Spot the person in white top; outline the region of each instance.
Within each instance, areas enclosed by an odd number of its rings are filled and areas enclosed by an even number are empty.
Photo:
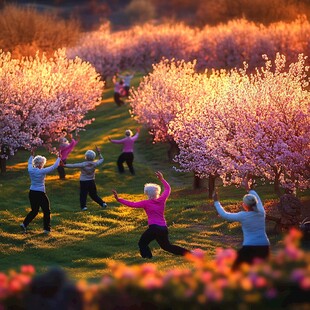
[[[133,74],[126,73],[125,75],[119,75],[119,79],[120,78],[124,81],[124,85],[125,95],[127,98],[129,95],[130,85],[131,81],[134,76],[134,72]]]
[[[238,252],[237,257],[233,265],[233,270],[235,270],[243,263],[251,264],[256,259],[264,259],[268,258],[270,249],[270,243],[266,233],[265,224],[265,220],[266,214],[261,200],[257,193],[252,188],[252,180],[249,180],[247,176],[243,181],[242,184],[248,192],[243,198],[243,209],[245,210],[235,213],[226,212],[221,205],[219,201],[218,193],[215,191],[213,195],[214,205],[220,216],[229,221],[236,221],[241,222],[243,234],[243,246]]]
[[[46,158],[42,156],[38,155],[33,158],[34,153],[33,149],[28,161],[28,170],[31,181],[31,184],[29,194],[29,198],[31,206],[31,211],[28,213],[23,222],[20,226],[25,233],[27,227],[30,223],[37,215],[41,206],[43,213],[43,219],[44,233],[49,234],[51,229],[50,220],[50,213],[51,213],[49,200],[46,194],[45,181],[46,174],[50,173],[57,168],[61,160],[59,156],[53,165],[48,167],[44,168],[46,162]]]
[[[94,201],[98,204],[104,209],[107,207],[107,204],[98,196],[95,181],[95,171],[96,167],[97,167],[103,163],[104,159],[98,147],[95,147],[99,155],[99,160],[95,161],[94,160],[96,156],[95,152],[91,150],[86,151],[85,156],[86,161],[80,163],[70,164],[63,165],[67,168],[81,168],[80,179],[80,205],[82,212],[87,210],[86,202],[88,193],[91,198]]]

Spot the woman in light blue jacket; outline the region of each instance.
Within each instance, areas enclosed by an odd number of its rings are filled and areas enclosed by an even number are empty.
[[[46,194],[45,181],[46,174],[50,173],[57,168],[60,162],[60,157],[58,157],[54,164],[51,166],[44,168],[44,166],[46,163],[46,158],[42,156],[38,155],[33,158],[33,151],[29,158],[28,163],[28,170],[31,181],[31,184],[29,194],[29,198],[31,206],[31,211],[27,215],[22,224],[20,224],[23,231],[26,232],[26,229],[29,224],[37,215],[41,206],[43,213],[43,219],[44,233],[49,234],[51,229],[50,222],[50,213],[51,213],[49,200]]]
[[[237,269],[242,263],[252,264],[255,259],[264,259],[268,258],[270,249],[270,243],[266,234],[265,223],[265,211],[261,200],[256,191],[249,189],[252,184],[248,178],[244,178],[243,185],[248,192],[243,198],[243,209],[245,210],[235,213],[226,212],[220,203],[217,192],[213,193],[214,205],[220,216],[229,221],[236,221],[241,223],[243,234],[243,246],[239,251],[236,259],[233,265],[233,269]]]

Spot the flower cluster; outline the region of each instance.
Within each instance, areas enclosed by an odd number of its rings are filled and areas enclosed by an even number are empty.
[[[68,57],[78,56],[92,63],[104,79],[113,75],[120,70],[125,70],[129,68],[147,72],[151,69],[152,64],[159,62],[162,58],[190,61],[197,60],[197,66],[199,70],[206,68],[231,68],[238,67],[246,60],[251,69],[264,65],[261,54],[275,55],[277,51],[286,55],[289,62],[293,61],[299,53],[310,54],[308,40],[310,29],[310,24],[305,17],[301,17],[292,23],[278,22],[268,26],[258,25],[245,19],[237,20],[215,26],[206,26],[202,29],[191,28],[183,24],[174,24],[170,23],[158,25],[148,24],[134,27],[130,29],[116,32],[111,31],[109,24],[105,24],[98,30],[86,33],[76,47],[68,49]]]
[[[34,271],[29,267],[23,267],[21,275],[11,271],[9,277],[1,273],[0,284],[0,307],[8,304],[13,295],[23,306],[24,300],[35,294],[35,299],[31,298],[33,307],[36,300],[42,302],[42,298],[53,300],[55,306],[62,307],[66,304],[73,305],[74,301],[78,301],[83,305],[74,305],[79,309],[96,309],[102,307],[109,309],[135,307],[139,309],[147,306],[152,309],[155,305],[159,308],[198,309],[208,306],[215,307],[226,305],[234,308],[241,305],[246,308],[263,306],[268,309],[285,307],[300,302],[309,306],[308,296],[310,288],[310,254],[300,249],[299,244],[301,233],[296,230],[291,230],[284,240],[284,246],[271,256],[268,262],[257,261],[252,265],[242,265],[239,270],[233,272],[231,268],[236,255],[235,251],[231,249],[217,249],[215,256],[212,260],[204,251],[197,249],[187,256],[192,268],[177,268],[163,272],[158,269],[156,265],[148,263],[137,266],[127,266],[122,263],[115,262],[110,264],[110,274],[104,276],[99,283],[89,283],[85,280],[77,282],[75,288],[71,287],[70,294],[61,295],[64,298],[56,298],[59,294],[58,290],[62,290],[69,286],[62,282],[61,289],[51,284],[52,279],[58,278],[57,282],[68,281],[57,272],[55,277],[50,271],[48,275],[51,292],[42,291],[41,297],[37,290],[33,293],[34,287],[38,288],[46,284],[48,279],[38,276],[29,286],[29,280]],[[55,304],[55,300],[59,300],[59,304]],[[46,300],[44,304],[48,304]]]
[[[78,58],[71,60],[67,59],[65,50],[59,50],[54,54],[54,58],[47,59],[43,54],[40,58],[38,54],[33,58],[13,59],[10,53],[0,53],[0,144],[2,157],[13,155],[18,148],[28,148],[43,145],[50,146],[60,135],[63,129],[70,131],[83,127],[93,121],[84,119],[86,113],[100,103],[104,84],[92,66]]]
[[[182,171],[193,171],[200,176],[219,175],[225,183],[240,184],[243,175],[249,172],[253,175],[274,182],[276,192],[281,187],[305,189],[309,186],[309,172],[308,168],[310,156],[309,115],[308,67],[306,65],[306,57],[299,55],[298,61],[287,66],[285,56],[277,54],[274,64],[265,56],[265,66],[251,74],[247,73],[248,66],[244,63],[244,69],[219,70],[206,71],[202,73],[195,73],[195,63],[178,62],[165,60],[153,66],[153,72],[144,78],[137,89],[132,91],[130,99],[133,114],[138,121],[146,125],[155,138],[155,142],[174,140],[178,145],[180,152],[176,159]]]

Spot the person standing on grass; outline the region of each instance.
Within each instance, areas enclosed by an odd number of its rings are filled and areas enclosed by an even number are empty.
[[[41,206],[43,213],[43,226],[45,234],[49,234],[51,229],[50,220],[50,216],[51,212],[50,208],[50,204],[47,194],[46,196],[45,179],[46,175],[51,172],[57,168],[61,160],[59,156],[53,165],[45,168],[43,167],[46,163],[46,158],[42,156],[38,155],[34,157],[34,152],[32,149],[31,155],[28,161],[28,170],[31,182],[29,194],[29,198],[31,206],[31,211],[28,213],[23,222],[20,226],[22,228],[23,232],[27,232],[27,228],[30,223],[37,215]]]
[[[80,179],[80,207],[83,212],[87,210],[86,200],[87,202],[87,195],[89,195],[93,201],[94,201],[98,204],[104,209],[108,206],[98,195],[95,180],[95,171],[97,167],[103,163],[104,159],[98,147],[95,148],[99,156],[99,160],[95,161],[96,153],[92,150],[86,151],[85,156],[86,161],[80,163],[70,164],[63,165],[68,168],[81,168]]]
[[[242,248],[238,252],[237,257],[233,265],[233,270],[236,270],[243,263],[252,264],[256,258],[263,260],[268,258],[270,250],[270,243],[266,233],[265,224],[265,220],[266,214],[261,200],[257,193],[252,188],[252,182],[246,177],[242,183],[248,193],[243,198],[243,207],[244,211],[233,213],[226,212],[221,205],[219,201],[218,193],[215,191],[213,195],[214,205],[220,216],[229,221],[236,221],[240,222],[242,226],[243,236],[244,239]]]
[[[158,179],[160,180],[164,187],[164,191],[160,196],[161,188],[158,184],[149,183],[144,185],[144,192],[148,197],[148,199],[137,202],[133,202],[120,198],[116,190],[112,191],[116,200],[123,205],[134,208],[143,208],[147,215],[149,227],[142,235],[138,243],[141,256],[144,258],[152,259],[152,253],[149,247],[150,241],[156,240],[162,249],[173,254],[183,256],[191,251],[176,245],[171,244],[168,237],[168,229],[164,214],[166,203],[171,191],[170,185],[164,178],[162,173],[158,171],[155,173]]]
[[[63,164],[66,164],[67,157],[74,148],[79,141],[80,139],[79,135],[77,135],[77,139],[76,140],[72,138],[72,134],[70,133],[69,132],[68,137],[71,141],[70,142],[64,137],[60,138],[60,143],[59,147],[60,157]],[[64,165],[59,165],[57,168],[59,176],[59,179],[64,180],[66,177],[65,168],[64,170]]]
[[[123,75],[119,75],[119,79],[120,77],[124,82],[124,87],[123,87],[125,92],[125,96],[128,97],[129,95],[129,93],[131,81],[134,76],[134,74],[125,73],[127,74]]]
[[[140,130],[141,129],[137,128],[137,131],[134,137],[132,131],[128,129],[125,132],[125,138],[118,140],[112,139],[111,140],[109,136],[109,141],[116,144],[123,144],[123,147],[122,152],[118,158],[117,163],[119,173],[124,173],[124,167],[123,165],[125,161],[127,165],[131,174],[135,176],[135,171],[133,166],[134,156],[133,149],[134,151],[134,144],[136,140],[137,140],[139,136]]]
[[[112,81],[114,84],[114,100],[117,105],[120,106],[124,105],[126,103],[120,98],[125,95],[124,82],[123,80],[117,81],[117,77],[118,76],[114,75]]]

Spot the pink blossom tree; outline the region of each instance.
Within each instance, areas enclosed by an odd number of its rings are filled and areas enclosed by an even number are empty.
[[[198,96],[194,87],[189,86],[194,82],[197,77],[197,73],[195,73],[195,62],[171,61],[165,59],[153,66],[153,72],[144,77],[138,88],[133,90],[130,97],[131,114],[138,122],[146,126],[153,138],[153,142],[168,142],[171,146],[169,152],[172,152],[175,145],[174,139],[168,132],[168,128],[169,122],[175,118],[178,112],[186,109],[185,105],[188,101],[188,98]],[[168,153],[169,159],[171,158]]]
[[[192,107],[179,114],[170,125],[170,133],[178,144],[181,153],[175,158],[184,170],[194,170],[201,175],[208,175],[212,170],[221,176],[224,182],[239,184],[244,174],[249,172],[258,177],[268,179],[274,183],[276,192],[280,195],[280,187],[295,189],[304,189],[309,187],[309,162],[310,158],[309,115],[309,97],[307,72],[308,68],[305,64],[305,57],[300,55],[298,61],[287,68],[285,56],[276,55],[274,71],[271,61],[266,58],[266,64],[264,68],[251,75],[246,75],[246,70],[233,70],[228,73],[223,72],[206,78],[216,78],[221,79],[213,89],[217,96],[215,100],[206,93],[204,98],[197,107]]]
[[[44,56],[39,57],[38,53],[35,58],[24,58],[20,60],[12,59],[10,53],[0,53],[0,103],[1,107],[0,118],[0,139],[2,166],[5,170],[5,159],[12,155],[20,148],[29,148],[43,145],[50,149],[52,148],[52,142],[58,139],[63,129],[70,131],[81,128],[92,122],[92,119],[85,119],[86,113],[96,107],[100,102],[104,84],[92,66],[78,58],[70,60],[65,57],[65,49],[55,52],[54,58],[48,59]]]

